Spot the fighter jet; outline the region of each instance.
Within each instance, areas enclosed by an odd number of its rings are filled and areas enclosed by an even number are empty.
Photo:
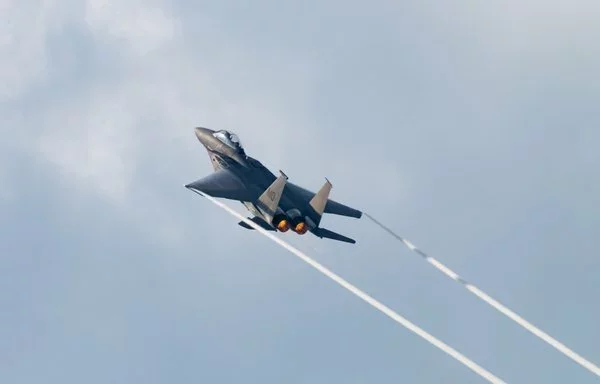
[[[199,191],[216,198],[240,201],[253,216],[248,218],[266,230],[284,232],[291,230],[300,235],[310,232],[320,238],[327,238],[349,243],[356,243],[355,240],[319,226],[324,213],[359,218],[363,215],[361,211],[329,199],[332,184],[325,178],[326,182],[317,193],[312,192],[288,181],[288,176],[280,170],[278,178],[259,161],[247,155],[237,135],[227,130],[216,131],[206,128],[199,127],[194,129],[196,137],[206,149],[214,169],[214,173],[184,186],[189,189]],[[255,229],[243,221],[239,221],[239,225],[247,229]]]

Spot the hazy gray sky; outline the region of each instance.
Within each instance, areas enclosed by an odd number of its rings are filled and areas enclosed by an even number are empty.
[[[370,213],[545,331],[595,363],[600,362],[599,306],[600,164],[600,78],[600,4],[596,1],[399,1],[351,2],[205,1],[5,0],[0,2],[0,304],[0,383],[159,383],[188,382],[319,383],[479,383],[481,379],[459,363],[373,309],[263,237],[236,225],[236,220],[182,186],[212,171],[207,155],[193,135],[193,126],[232,130],[240,136],[249,154],[258,158],[272,170],[284,169],[292,181],[316,190],[327,176],[333,184],[332,198]],[[595,377],[439,273],[366,220],[326,217],[322,224],[359,240],[356,246],[288,234],[283,236],[337,273],[510,383],[592,383]]]

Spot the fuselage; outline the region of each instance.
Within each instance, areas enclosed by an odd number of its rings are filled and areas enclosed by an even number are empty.
[[[332,186],[328,179],[316,193],[299,186],[289,181],[287,175],[281,171],[278,177],[256,159],[247,155],[237,135],[225,130],[216,131],[205,128],[196,128],[195,133],[197,138],[207,151],[215,172],[193,182],[186,184],[186,188],[212,196],[241,202],[254,217],[248,218],[265,229],[285,232],[290,229],[297,234],[304,234],[309,231],[317,237],[326,238],[354,244],[355,240],[320,226],[321,220],[325,213],[357,218],[362,217],[362,212],[347,205],[328,199]],[[242,227],[253,229],[247,223],[239,222]]]
[[[263,217],[255,203],[260,196],[275,180],[276,176],[259,161],[246,154],[239,140],[232,141],[227,139],[226,134],[234,135],[226,131],[215,131],[205,128],[196,128],[195,132],[198,139],[206,149],[214,170],[225,170],[237,177],[253,199],[245,201],[239,201],[255,216]],[[285,187],[288,193],[283,194],[279,203],[280,208],[284,211],[296,209],[309,215],[311,210],[308,204],[312,192],[288,182]],[[223,137],[219,137],[219,132],[223,132]]]

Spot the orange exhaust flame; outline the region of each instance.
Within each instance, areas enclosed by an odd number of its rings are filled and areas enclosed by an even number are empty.
[[[277,229],[282,232],[285,232],[289,230],[290,228],[288,221],[284,219],[285,220],[281,220],[277,225]]]
[[[294,231],[299,234],[304,234],[308,231],[308,227],[305,222],[300,222],[295,226]]]

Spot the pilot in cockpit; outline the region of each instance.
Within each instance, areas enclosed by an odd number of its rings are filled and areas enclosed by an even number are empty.
[[[235,134],[225,130],[221,130],[214,133],[214,136],[222,142],[235,150],[239,153],[245,156],[245,152],[241,143],[238,136]]]

